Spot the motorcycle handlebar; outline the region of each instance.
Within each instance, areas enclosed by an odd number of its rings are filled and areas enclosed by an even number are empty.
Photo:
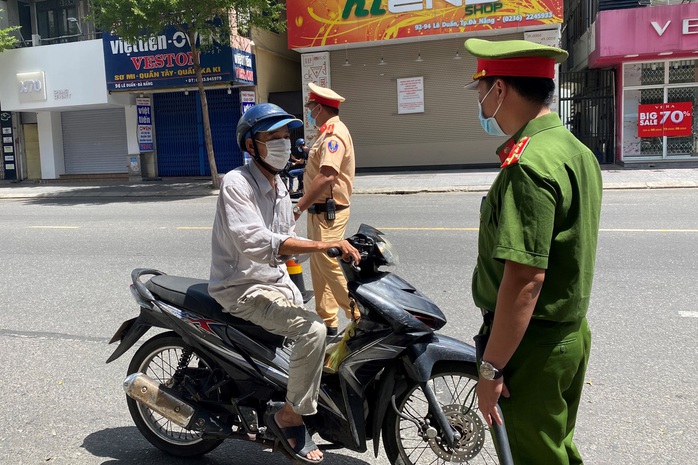
[[[342,253],[340,249],[335,247],[329,248],[326,252],[328,256],[332,258],[336,258],[342,256]],[[354,271],[359,272],[361,271],[361,268],[352,259],[351,264],[351,266]]]
[[[326,252],[329,257],[334,258],[338,257],[342,255],[342,253],[339,248],[333,247],[329,249]]]

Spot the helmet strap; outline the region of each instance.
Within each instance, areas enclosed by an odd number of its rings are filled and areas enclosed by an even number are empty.
[[[261,158],[256,140],[252,134],[252,140],[255,153],[253,154],[253,158],[260,166],[271,174],[275,175],[279,174],[282,170],[278,170],[272,167],[265,161]]]

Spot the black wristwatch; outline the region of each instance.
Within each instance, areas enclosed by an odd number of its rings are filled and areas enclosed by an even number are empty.
[[[480,374],[484,379],[492,381],[498,379],[503,376],[503,372],[495,368],[493,365],[486,361],[482,360],[480,366]]]

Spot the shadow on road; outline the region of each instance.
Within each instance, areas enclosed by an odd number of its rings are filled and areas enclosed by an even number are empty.
[[[127,427],[110,428],[95,432],[87,436],[84,440],[82,446],[86,451],[94,456],[105,458],[101,465],[220,465],[241,464],[250,465],[289,464],[293,463],[280,453],[274,453],[269,449],[255,443],[236,440],[225,441],[221,446],[204,456],[194,459],[177,458],[160,451],[146,441],[135,426]],[[368,465],[369,462],[351,457],[340,455],[332,451],[325,451],[325,463],[330,463],[334,465]],[[374,458],[367,453],[367,460]]]
[[[37,192],[34,197],[26,197],[22,199],[25,203],[39,205],[100,205],[118,203],[146,203],[210,197],[216,192],[208,186],[195,183],[190,184],[181,183],[166,185],[132,185],[111,187],[103,186],[78,187],[56,191]]]

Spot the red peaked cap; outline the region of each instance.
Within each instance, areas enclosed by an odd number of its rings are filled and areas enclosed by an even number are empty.
[[[465,40],[465,50],[477,58],[477,72],[473,77],[474,81],[464,87],[468,89],[476,89],[478,81],[485,77],[505,77],[554,78],[555,74],[555,64],[563,62],[568,56],[568,52],[558,48],[543,45],[524,40],[492,41],[474,38]]]
[[[308,102],[314,102],[334,108],[338,109],[341,102],[345,101],[345,98],[340,95],[331,89],[320,86],[312,82],[308,82],[308,87],[309,91]]]
[[[535,56],[531,57],[503,58],[495,59],[477,58],[477,73],[472,77],[475,80],[488,76],[498,76],[548,78],[553,79],[555,76],[555,70],[556,60],[552,58]]]
[[[309,94],[308,100],[324,105],[338,109],[340,104],[339,100],[335,100],[323,97],[311,91]]]

